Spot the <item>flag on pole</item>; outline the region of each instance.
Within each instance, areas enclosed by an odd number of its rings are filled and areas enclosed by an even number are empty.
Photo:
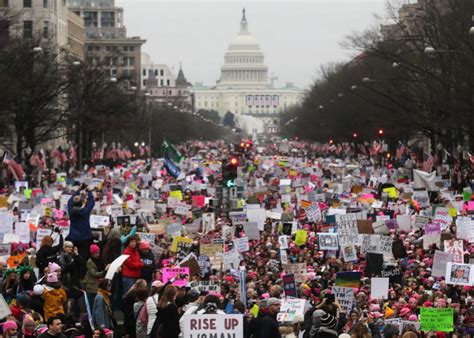
[[[165,162],[164,165],[169,174],[175,178],[175,179],[178,178],[181,172],[179,168],[173,163],[173,161],[168,158],[165,158]]]
[[[162,144],[162,150],[164,154],[165,157],[169,158],[173,161],[179,164],[183,157],[179,151],[173,144],[169,142],[165,139]]]

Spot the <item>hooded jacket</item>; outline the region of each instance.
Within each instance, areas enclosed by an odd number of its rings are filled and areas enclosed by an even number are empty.
[[[141,270],[144,265],[140,257],[140,255],[137,249],[133,249],[129,247],[127,247],[122,254],[130,256],[126,259],[122,267],[122,276],[132,278],[141,278]]]

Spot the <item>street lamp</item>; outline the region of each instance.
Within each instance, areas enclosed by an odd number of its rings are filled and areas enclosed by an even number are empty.
[[[138,147],[139,145],[138,141],[137,143],[136,141],[134,144],[135,147]]]
[[[131,85],[130,90],[135,91],[137,88],[138,87],[132,86]]]
[[[435,48],[431,46],[427,46],[424,50],[424,53],[429,56],[433,56],[438,53],[463,53],[463,52],[459,50],[435,49]]]
[[[44,50],[42,48],[38,46],[39,47],[34,47],[33,50],[33,52],[40,53]]]
[[[395,62],[392,64],[392,68],[397,68],[401,65],[399,63]]]
[[[339,97],[343,97],[345,95],[343,93],[339,93],[338,96]]]
[[[78,61],[75,61],[71,64],[74,66],[79,66],[82,64]]]
[[[358,89],[359,88],[355,85],[353,85],[352,87],[351,85],[351,90],[353,90],[353,91]]]
[[[319,109],[324,109],[324,107],[325,106],[321,105],[320,104]]]
[[[470,28],[469,33],[470,36],[474,36],[474,26]]]
[[[115,77],[111,77],[110,80],[111,82],[116,83],[117,82],[117,78]]]
[[[362,82],[367,83],[376,81],[374,80],[373,80],[368,77],[364,77],[362,80]]]

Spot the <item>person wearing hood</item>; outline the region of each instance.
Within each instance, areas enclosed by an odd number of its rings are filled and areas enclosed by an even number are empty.
[[[28,315],[25,315],[22,322],[21,331],[18,337],[23,338],[32,338],[36,337],[35,330],[36,325],[35,324],[33,317],[31,315],[27,314]]]
[[[95,204],[95,200],[92,191],[84,183],[77,192],[69,199],[67,208],[70,219],[70,231],[67,240],[72,241],[77,248],[80,254],[86,261],[89,256],[89,248],[92,238],[92,234],[90,226],[90,216]]]
[[[46,276],[47,282],[42,295],[44,302],[44,320],[47,321],[51,317],[61,314],[65,314],[64,306],[67,301],[67,296],[66,292],[58,278],[57,272],[51,272]]]
[[[336,330],[338,323],[338,321],[336,317],[330,314],[326,313],[320,318],[320,326],[316,331],[314,337],[313,336],[310,338],[337,338],[338,334]]]
[[[128,291],[132,286],[141,276],[141,270],[144,265],[140,257],[138,249],[138,238],[134,236],[134,237],[129,238],[126,244],[126,247],[123,253],[125,255],[130,255],[123,264],[122,269],[122,273],[123,291],[125,295]]]

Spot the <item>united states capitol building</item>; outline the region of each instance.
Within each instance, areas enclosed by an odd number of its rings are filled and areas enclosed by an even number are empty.
[[[196,111],[200,109],[217,110],[222,117],[229,111],[236,115],[236,119],[240,127],[253,134],[271,134],[279,131],[279,114],[289,107],[302,102],[304,91],[288,83],[284,88],[274,88],[273,79],[269,79],[268,68],[264,62],[264,55],[255,36],[250,34],[244,8],[240,25],[240,31],[230,43],[224,57],[225,62],[221,69],[221,76],[214,87],[206,87],[199,83],[195,84],[190,90],[194,95],[194,107]]]

